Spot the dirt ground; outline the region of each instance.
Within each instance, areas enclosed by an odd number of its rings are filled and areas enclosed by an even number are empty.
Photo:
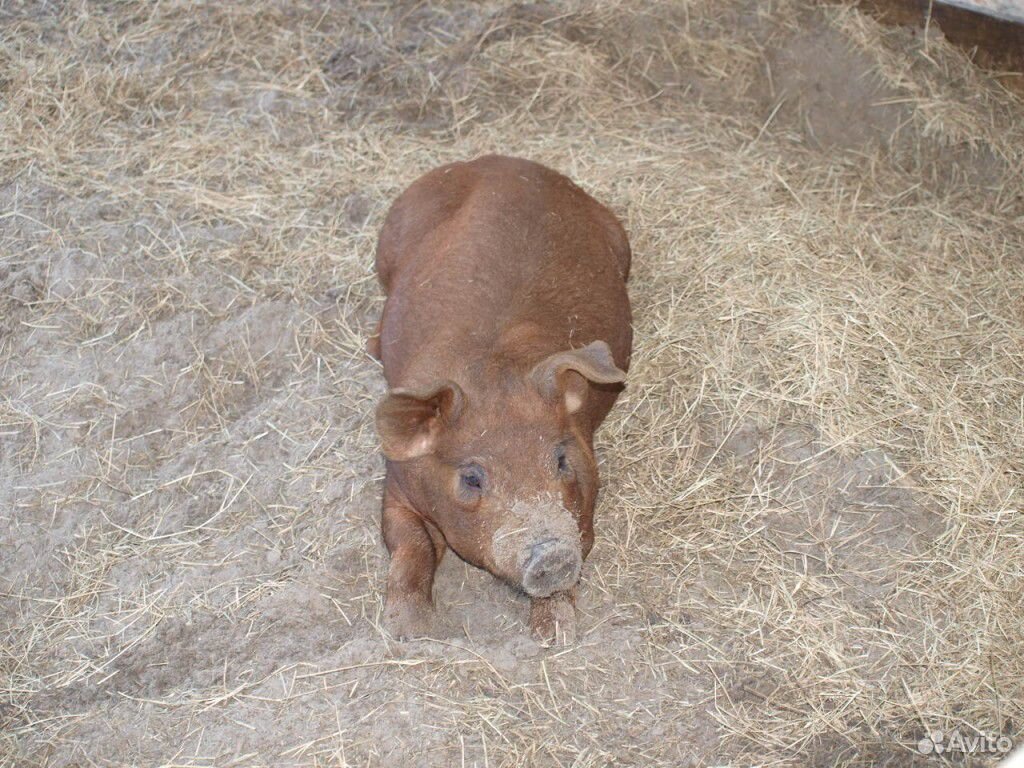
[[[1024,736],[1024,102],[936,32],[883,27],[852,9],[787,0],[485,4],[88,2],[0,4],[0,766],[400,765],[404,766],[993,765],[995,751],[922,756],[916,745],[930,732]],[[380,626],[386,557],[377,526],[382,471],[371,417],[384,380],[362,349],[383,300],[371,269],[375,235],[391,199],[418,174],[440,163],[494,151],[531,157],[567,173],[623,217],[634,247],[635,356],[627,391],[598,437],[603,479],[595,549],[584,570],[578,644],[544,649],[527,636],[524,598],[449,556],[436,585],[442,628],[434,639],[398,644]]]

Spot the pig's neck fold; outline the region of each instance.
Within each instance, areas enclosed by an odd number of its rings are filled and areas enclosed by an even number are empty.
[[[452,379],[467,389],[480,389],[501,388],[512,380],[525,378],[537,363],[555,352],[568,348],[571,343],[568,339],[555,338],[555,334],[529,320],[508,325],[496,330],[489,329],[469,334],[453,334],[454,338],[440,338],[428,348],[421,349],[409,366],[402,386],[423,386],[440,379]]]

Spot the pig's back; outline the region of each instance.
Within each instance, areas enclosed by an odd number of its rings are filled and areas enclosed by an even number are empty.
[[[440,375],[451,378],[453,369],[478,363],[496,348],[509,331],[529,324],[541,341],[532,347],[533,357],[602,339],[609,343],[618,366],[627,368],[631,341],[631,319],[625,283],[629,271],[630,251],[625,232],[612,214],[564,176],[530,161],[496,156],[440,167],[417,180],[393,203],[380,234],[376,260],[378,274],[388,296],[381,324],[381,357],[389,384],[399,386]]]

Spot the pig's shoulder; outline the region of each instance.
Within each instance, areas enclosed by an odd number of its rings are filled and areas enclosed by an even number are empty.
[[[385,289],[389,287],[392,275],[403,253],[409,252],[410,246],[423,241],[430,232],[453,216],[469,196],[478,175],[471,163],[457,162],[436,168],[416,180],[391,205],[379,234],[376,253],[376,267],[378,275]]]

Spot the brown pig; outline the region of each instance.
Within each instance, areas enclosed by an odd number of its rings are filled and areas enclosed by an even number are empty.
[[[631,254],[626,234],[615,216],[567,178],[537,163],[508,157],[490,156],[440,167],[419,178],[394,202],[380,232],[375,266],[387,297],[377,336],[369,341],[370,352],[381,361],[390,390],[377,409],[377,427],[386,460],[382,528],[390,559],[384,622],[397,638],[430,633],[433,575],[447,547],[531,597],[530,625],[537,637],[571,643],[575,635],[575,587],[594,540],[593,513],[599,483],[592,436],[614,403],[626,376],[632,343],[631,314],[626,288]]]

